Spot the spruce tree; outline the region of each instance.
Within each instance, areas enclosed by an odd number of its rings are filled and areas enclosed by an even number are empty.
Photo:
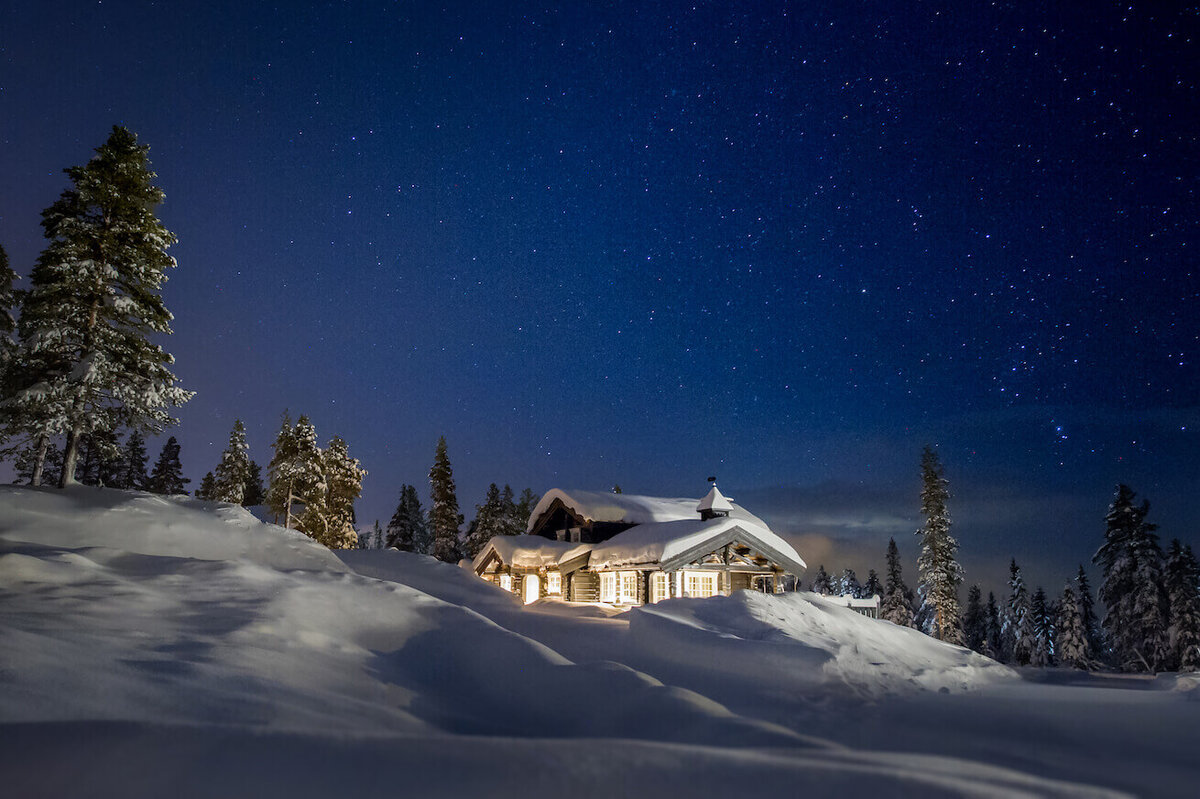
[[[249,468],[249,474],[243,490],[243,506],[252,507],[264,504],[266,500],[266,495],[263,482],[261,465],[250,459]]]
[[[526,487],[522,492],[517,503],[516,514],[521,523],[521,532],[525,532],[530,518],[538,503],[539,498],[530,488]]]
[[[39,461],[37,441],[28,441],[14,450],[15,483],[26,485],[57,484],[61,473],[62,461],[62,451],[53,441],[47,440]],[[41,479],[36,481],[34,476],[37,469],[41,469]]]
[[[882,596],[883,592],[878,576],[875,569],[869,569],[868,577],[862,588],[862,596],[869,599],[875,596]]]
[[[1168,596],[1170,623],[1169,631],[1170,654],[1170,666],[1181,672],[1191,672],[1200,671],[1200,567],[1190,545],[1184,547],[1178,539],[1174,539],[1169,547],[1165,570],[1165,583]]]
[[[147,472],[147,454],[144,436],[136,429],[131,431],[127,440],[122,460],[124,471],[122,482],[124,488],[136,490],[146,490],[149,480]]]
[[[1123,484],[1118,487],[1106,518],[1105,540],[1092,559],[1104,573],[1099,595],[1107,610],[1103,624],[1116,665],[1126,671],[1157,671],[1170,656],[1167,630],[1167,605],[1162,576],[1162,555],[1155,532],[1156,526],[1145,521],[1150,506],[1147,501],[1135,506],[1136,493]]]
[[[823,595],[830,595],[833,591],[833,587],[832,582],[823,564],[820,564],[817,572],[814,577],[811,590],[815,593]]]
[[[18,277],[9,265],[9,261],[6,251],[0,245],[0,384],[2,384],[4,375],[8,365],[16,353],[16,343],[13,338],[16,328],[16,321],[13,312],[17,303],[17,296],[14,290],[14,284]]]
[[[164,445],[156,462],[149,480],[148,490],[154,493],[168,495],[187,495],[184,485],[191,481],[183,476],[180,458],[180,446],[174,436],[170,436]]]
[[[518,505],[514,500],[514,494],[512,489],[507,483],[501,491],[500,502],[500,514],[499,535],[511,536],[523,534],[526,529],[527,517],[522,517]]]
[[[1102,660],[1104,653],[1103,638],[1099,620],[1095,612],[1093,597],[1086,571],[1081,563],[1075,581],[1076,585],[1075,592],[1087,640],[1087,647],[1089,655],[1089,665]]]
[[[321,529],[326,488],[321,452],[314,427],[305,415],[301,415],[294,425],[290,425],[290,416],[285,412],[281,429],[273,446],[275,451],[268,469],[270,484],[268,491],[267,503],[277,519],[283,518],[285,528],[306,531],[300,521],[301,513],[307,513],[309,525]]]
[[[885,592],[880,609],[880,618],[899,626],[910,627],[914,626],[914,615],[910,588],[903,581],[899,552],[893,537],[889,542],[886,556],[887,572]]]
[[[15,361],[17,354],[17,344],[14,338],[16,322],[13,312],[16,306],[17,298],[13,285],[18,278],[15,272],[10,268],[8,257],[3,247],[0,247],[0,400],[6,399],[15,390],[15,386],[10,386],[10,381],[15,383],[18,379],[18,374],[15,369]],[[4,443],[6,425],[3,423],[7,414],[5,402],[0,402],[0,444]],[[10,456],[16,453],[12,450],[0,450],[0,457]]]
[[[1032,644],[1032,650],[1030,656],[1030,666],[1043,667],[1051,665],[1053,661],[1053,628],[1050,610],[1045,592],[1039,585],[1031,598],[1029,615],[1031,620]]]
[[[354,528],[355,519],[354,502],[361,496],[362,480],[366,473],[357,460],[349,455],[347,444],[341,437],[334,437],[322,453],[322,463],[326,489],[320,523],[320,533],[308,532],[316,539],[332,549],[349,549],[356,545],[358,536]]]
[[[859,598],[862,591],[861,585],[854,570],[850,568],[845,568],[837,581],[836,591],[839,595]]]
[[[982,599],[982,593],[979,585],[975,584],[969,588],[966,611],[964,617],[963,628],[966,647],[978,653],[984,653],[987,635],[987,618]]]
[[[500,490],[495,483],[490,483],[484,503],[476,506],[476,516],[469,530],[464,543],[465,556],[472,559],[483,549],[492,537],[506,534],[504,526],[504,516],[505,510]]]
[[[386,530],[385,547],[423,554],[431,554],[431,543],[424,512],[415,486],[404,484],[401,488],[397,508]]]
[[[250,478],[250,461],[244,426],[240,419],[236,419],[230,434],[229,441],[220,461],[213,473],[213,490],[208,499],[242,505],[244,500],[246,484]]]
[[[1091,666],[1092,656],[1081,609],[1081,602],[1069,583],[1064,589],[1057,618],[1056,656],[1060,664],[1074,669],[1087,669]]]
[[[1030,599],[1020,569],[1013,558],[1010,565],[1010,592],[1002,627],[1002,636],[1005,661],[1020,666],[1028,665],[1033,657],[1034,638],[1032,620],[1030,613]]]
[[[921,460],[922,483],[921,510],[927,521],[917,533],[921,538],[921,551],[918,561],[919,582],[918,593],[922,600],[921,615],[926,619],[924,632],[940,640],[956,644],[963,643],[957,589],[963,578],[962,570],[956,559],[957,542],[950,533],[951,522],[947,506],[949,495],[944,469],[936,452],[926,445]]]
[[[436,450],[434,463],[429,474],[431,490],[431,504],[429,523],[433,536],[433,556],[439,560],[454,563],[460,559],[459,531],[464,519],[459,510],[455,485],[445,439],[443,435],[439,440]]]
[[[176,240],[155,217],[154,210],[163,200],[162,192],[153,185],[147,150],[128,130],[117,127],[86,165],[65,170],[73,186],[42,214],[42,226],[49,243],[35,264],[21,310],[21,357],[26,363],[22,383],[9,398],[11,429],[38,441],[64,433],[66,440],[60,486],[74,481],[81,437],[99,430],[113,430],[122,425],[157,432],[176,422],[165,409],[185,403],[192,394],[176,386],[171,357],[149,338],[170,333],[170,316],[159,294],[168,269],[176,265],[166,251]]]
[[[80,454],[76,468],[75,481],[84,485],[122,488],[123,466],[121,460],[122,452],[117,440],[116,434],[108,430],[95,430],[80,438]]]
[[[215,499],[216,490],[214,473],[209,470],[203,477],[198,487],[193,495],[198,499],[211,501]]]
[[[994,592],[989,592],[988,601],[986,607],[986,628],[987,632],[983,654],[992,659],[999,661],[1003,659],[1003,651],[1001,618],[996,598]]]

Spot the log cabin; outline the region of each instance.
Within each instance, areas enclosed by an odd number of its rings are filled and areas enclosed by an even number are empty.
[[[715,484],[703,499],[663,498],[603,492],[551,490],[543,496],[531,514],[525,535],[494,537],[471,562],[476,575],[520,596],[527,603],[549,596],[577,602],[598,602],[621,606],[641,605],[676,597],[708,597],[745,589],[775,593],[800,577],[807,567],[795,549],[756,517],[720,493]]]

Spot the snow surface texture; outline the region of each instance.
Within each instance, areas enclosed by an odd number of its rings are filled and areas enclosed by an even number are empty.
[[[397,551],[331,553],[303,536],[258,521],[241,508],[191,499],[78,487],[65,491],[0,488],[0,773],[11,796],[455,795],[538,796],[736,795],[750,790],[789,795],[846,789],[890,796],[1116,796],[1094,784],[1158,795],[1190,795],[1196,779],[1191,744],[1200,729],[1195,691],[1104,689],[1026,684],[989,662],[803,595],[674,601],[607,619],[599,608],[546,601],[529,606],[460,568]],[[1084,727],[1060,715],[1093,707]],[[890,664],[876,677],[872,661]]]

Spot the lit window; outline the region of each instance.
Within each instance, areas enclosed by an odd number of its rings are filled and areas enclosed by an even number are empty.
[[[550,572],[546,574],[547,582],[547,593],[552,594],[561,594],[561,575],[557,572]]]
[[[608,572],[602,572],[600,575],[600,602],[616,603],[616,573]]]
[[[620,572],[621,595],[620,599],[622,603],[636,604],[638,601],[638,589],[637,584],[638,576],[638,572]]]
[[[688,597],[699,598],[711,597],[717,594],[717,574],[713,572],[686,572],[685,577],[686,593]]]
[[[669,598],[669,575],[664,572],[657,572],[653,574],[651,602],[655,603]]]
[[[512,576],[506,573],[499,575],[499,584],[501,588],[507,591],[512,591]]]

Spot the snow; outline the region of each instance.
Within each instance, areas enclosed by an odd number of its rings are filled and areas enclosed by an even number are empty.
[[[1118,680],[1049,670],[1034,684],[987,660],[805,594],[673,600],[608,618],[601,608],[556,601],[527,605],[462,568],[397,550],[330,552],[301,535],[261,523],[243,508],[185,498],[77,487],[64,491],[0,487],[0,772],[13,796],[452,795],[523,796],[728,795],[864,792],[882,796],[1191,796],[1197,776],[1193,748],[1200,730],[1200,703],[1194,679]]]
[[[710,541],[716,541],[730,534],[737,540],[748,545],[765,545],[779,555],[781,565],[788,566],[799,576],[806,567],[804,561],[790,544],[774,533],[755,517],[736,507],[732,515],[703,521],[694,515],[686,520],[640,524],[625,531],[602,543],[593,545],[589,563],[590,568],[600,570],[657,563],[673,568],[683,564],[672,564],[673,560]]]
[[[561,500],[563,504],[585,519],[595,522],[624,522],[635,524],[697,518],[696,500],[687,498],[663,498],[605,492],[551,489],[542,496],[532,512],[527,530],[532,530],[533,523],[548,509],[555,499]]]
[[[504,563],[510,566],[529,568],[557,567],[563,563],[587,552],[590,546],[571,542],[553,540],[540,536],[521,535],[517,536],[494,536],[475,558],[472,564],[477,568],[483,564],[490,551],[494,551]]]

